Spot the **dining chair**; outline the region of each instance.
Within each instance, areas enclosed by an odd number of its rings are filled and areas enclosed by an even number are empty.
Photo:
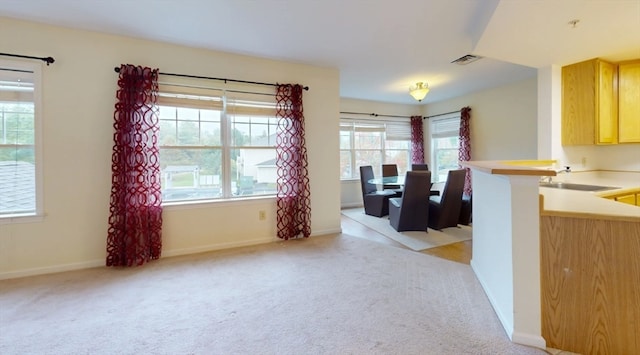
[[[412,164],[412,171],[429,171],[428,164]]]
[[[429,227],[438,230],[449,227],[457,227],[460,215],[466,170],[464,169],[458,169],[456,170],[449,170],[447,178],[444,188],[440,196],[431,196],[429,203]]]
[[[406,231],[428,231],[429,205],[429,189],[431,182],[431,172],[427,171],[407,171],[405,179],[404,192],[402,197],[389,198],[389,218],[390,224],[397,232]]]
[[[382,175],[383,177],[387,177],[398,176],[398,169],[396,164],[383,164],[382,167]],[[383,189],[388,190],[390,190],[394,192],[396,196],[394,197],[401,197],[403,193],[403,188],[396,185],[383,185]]]
[[[424,163],[426,164],[412,164],[412,171],[429,171],[428,164]],[[438,196],[440,195],[440,191],[436,190],[431,190],[430,193],[431,196]]]
[[[388,202],[390,197],[396,196],[395,192],[388,190],[379,190],[376,184],[368,182],[372,179],[374,179],[373,167],[369,165],[370,166],[359,166],[363,202],[365,214],[380,217],[388,215]]]

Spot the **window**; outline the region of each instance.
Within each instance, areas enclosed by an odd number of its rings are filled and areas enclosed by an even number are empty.
[[[460,113],[457,112],[452,114],[437,118],[432,120],[430,129],[431,135],[432,169],[432,178],[433,182],[446,182],[448,171],[459,168],[459,139]]]
[[[38,64],[7,61],[0,61],[0,218],[4,219],[42,215],[42,179],[40,157],[40,113],[39,96],[40,68]]]
[[[397,164],[399,174],[404,174],[407,170],[410,163],[411,131],[409,122],[383,121],[360,121],[342,118],[340,125],[340,179],[359,179],[359,166],[366,165],[372,165],[375,176],[381,176],[381,164]]]
[[[228,92],[215,89],[203,89],[179,87],[161,84],[158,103],[160,124],[160,158],[163,201],[169,202],[267,195],[275,195],[277,173],[275,163],[276,154],[275,149],[277,120],[275,116],[275,95]]]

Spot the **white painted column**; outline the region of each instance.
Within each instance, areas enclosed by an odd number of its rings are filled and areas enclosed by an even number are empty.
[[[482,170],[473,169],[473,251],[471,266],[485,291],[507,334],[512,342],[545,349],[546,343],[541,334],[540,265],[539,230],[539,194],[538,181],[541,176],[492,174]]]

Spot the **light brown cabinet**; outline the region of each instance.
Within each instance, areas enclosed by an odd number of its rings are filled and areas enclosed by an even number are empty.
[[[562,122],[561,131],[562,145],[577,145],[614,144],[618,142],[618,74],[617,65],[598,59],[594,59],[562,67]]]
[[[619,63],[619,143],[640,143],[640,60],[636,60]]]
[[[624,189],[620,191],[615,191],[607,192],[600,194],[600,197],[607,198],[618,202],[625,203],[636,206],[640,206],[640,188],[636,189]]]

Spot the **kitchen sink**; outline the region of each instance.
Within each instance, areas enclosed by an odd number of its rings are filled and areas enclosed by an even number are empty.
[[[594,185],[581,184],[561,182],[540,182],[539,187],[545,187],[563,189],[571,190],[588,191],[602,191],[606,190],[619,189],[619,187],[604,186]]]

